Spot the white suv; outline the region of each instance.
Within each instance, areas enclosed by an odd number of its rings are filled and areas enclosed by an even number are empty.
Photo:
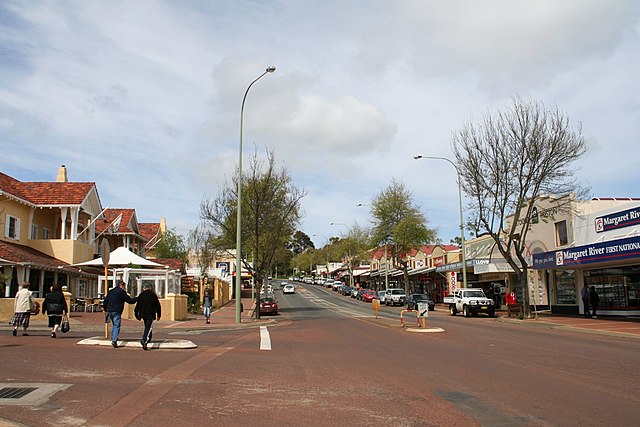
[[[385,295],[384,301],[385,305],[393,305],[391,306],[400,305],[404,305],[406,302],[406,297],[405,290],[401,288],[390,288],[386,290]]]

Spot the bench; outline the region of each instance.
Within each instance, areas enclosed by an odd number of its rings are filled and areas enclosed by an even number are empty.
[[[510,318],[512,314],[516,314],[516,316],[520,314],[523,314],[523,305],[521,304],[508,304],[507,307],[507,314]]]

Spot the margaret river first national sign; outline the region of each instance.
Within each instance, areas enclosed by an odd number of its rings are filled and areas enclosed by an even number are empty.
[[[640,237],[636,237],[627,238],[570,248],[538,254],[534,254],[533,258],[534,264],[534,269],[540,269],[566,267],[608,261],[615,261],[640,256]]]
[[[632,226],[640,224],[640,206],[631,209],[602,216],[595,219],[595,229],[597,233],[599,233],[621,228]]]

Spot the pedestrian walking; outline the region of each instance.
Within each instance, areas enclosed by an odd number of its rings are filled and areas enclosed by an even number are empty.
[[[213,301],[212,293],[210,288],[206,288],[203,300],[203,313],[205,317],[206,321],[205,322],[206,324],[210,324],[210,320],[211,312]]]
[[[595,286],[591,286],[589,294],[589,301],[591,305],[592,309],[592,310],[591,314],[592,318],[597,318],[597,311],[600,299],[598,294],[596,291]]]
[[[23,326],[23,336],[29,336],[28,330],[30,319],[31,311],[35,309],[35,302],[29,289],[30,283],[26,282],[21,284],[21,289],[16,294],[14,301],[14,316],[10,322],[14,327],[12,334],[17,337],[17,330],[19,326]]]
[[[104,300],[103,305],[104,310],[108,315],[113,325],[112,330],[112,336],[111,343],[114,348],[118,348],[118,340],[121,324],[121,316],[124,309],[124,303],[133,304],[137,303],[137,298],[131,298],[126,291],[126,285],[124,281],[119,280],[117,286],[115,286],[109,290]]]
[[[61,286],[58,284],[54,284],[51,291],[46,295],[42,305],[42,313],[44,316],[47,312],[49,316],[48,326],[51,328],[51,337],[56,339],[56,333],[62,321],[63,314],[67,316],[68,308],[64,295],[61,290]]]
[[[143,320],[144,324],[144,330],[142,338],[140,342],[144,350],[148,349],[147,344],[152,340],[152,324],[155,319],[160,320],[161,316],[161,306],[158,298],[156,294],[152,289],[151,284],[145,283],[143,286],[143,291],[138,295],[136,305],[134,309],[134,313],[137,320]]]
[[[581,298],[583,302],[584,310],[584,317],[586,318],[590,317],[589,310],[589,289],[587,284],[584,284],[583,288],[581,290]]]

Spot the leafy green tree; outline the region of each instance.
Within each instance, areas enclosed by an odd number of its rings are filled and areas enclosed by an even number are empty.
[[[309,236],[302,231],[298,230],[293,235],[291,240],[289,244],[289,249],[295,254],[299,254],[309,249],[314,249],[315,245]]]
[[[542,194],[558,195],[581,194],[586,192],[573,177],[576,161],[585,153],[587,148],[579,126],[573,130],[566,115],[556,107],[549,109],[539,102],[514,98],[510,107],[502,111],[488,112],[479,124],[468,123],[454,136],[453,147],[464,190],[471,200],[470,207],[472,217],[477,218],[475,229],[490,234],[501,254],[514,271],[520,284],[524,287],[525,309],[529,315],[529,298],[527,274],[528,266],[526,239],[531,224],[533,204]],[[573,197],[559,197],[556,209],[560,211],[570,209]]]
[[[436,237],[436,232],[428,227],[426,217],[414,203],[412,194],[404,184],[393,179],[389,186],[374,198],[371,204],[372,224],[371,240],[374,245],[386,245],[389,249],[392,260],[396,268],[400,268],[403,272],[405,293],[409,294],[409,284],[408,269],[409,259],[408,254],[414,248],[433,242]]]
[[[267,151],[265,161],[261,160],[257,153],[253,153],[248,170],[242,175],[242,223],[241,238],[243,242],[241,257],[246,268],[252,271],[257,284],[265,283],[274,261],[274,256],[279,249],[287,247],[301,219],[300,200],[306,195],[305,191],[294,187],[290,173],[284,168],[280,169],[276,168],[274,152]],[[237,173],[214,200],[203,199],[200,208],[201,219],[210,226],[218,243],[227,247],[235,247],[236,232],[237,194]],[[247,259],[253,259],[253,266],[247,263]],[[255,296],[259,305],[259,292]],[[259,318],[259,309],[255,314]]]
[[[157,258],[170,258],[181,259],[188,266],[188,250],[183,236],[175,232],[175,229],[168,229],[162,236],[155,247]]]

